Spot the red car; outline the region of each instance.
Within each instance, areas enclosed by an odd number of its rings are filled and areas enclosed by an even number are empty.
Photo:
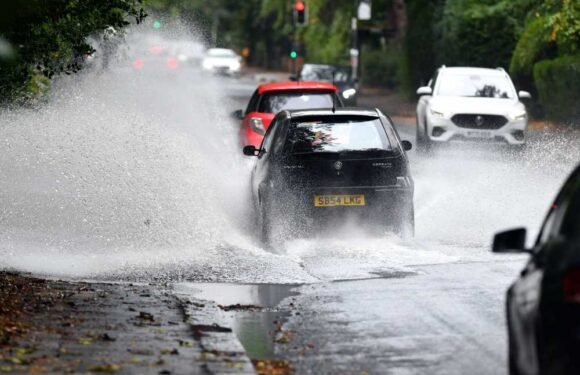
[[[289,81],[264,84],[260,85],[253,94],[245,111],[239,110],[233,113],[236,117],[243,119],[240,131],[240,141],[243,146],[252,145],[259,149],[266,130],[277,113],[283,110],[310,109],[333,108],[333,103],[336,108],[344,106],[337,94],[337,87],[331,83],[300,81]]]

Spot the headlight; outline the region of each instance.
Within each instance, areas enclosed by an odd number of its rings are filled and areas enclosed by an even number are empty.
[[[208,60],[204,60],[202,64],[203,68],[207,69],[211,69],[213,68],[213,64]]]
[[[342,95],[344,99],[348,99],[352,96],[356,94],[356,89],[352,88],[351,88],[344,91],[343,91]]]
[[[249,124],[253,131],[261,135],[265,134],[265,128],[262,119],[258,117],[253,117],[249,119]]]
[[[527,118],[527,114],[524,110],[523,112],[516,112],[511,114],[510,117],[514,120],[524,120]]]
[[[435,117],[439,117],[441,118],[445,117],[445,116],[444,112],[433,109],[430,109],[430,113]]]

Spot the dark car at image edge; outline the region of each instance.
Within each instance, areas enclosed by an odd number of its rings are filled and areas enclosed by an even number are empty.
[[[273,238],[281,238],[277,233],[280,229],[310,233],[319,225],[351,217],[362,220],[405,236],[412,236],[414,231],[413,182],[406,153],[411,147],[410,142],[401,140],[390,119],[377,109],[343,108],[337,109],[282,111],[276,116],[268,130],[259,149],[252,145],[244,147],[244,155],[258,157],[251,176],[252,194],[263,239],[267,244]]]
[[[530,259],[516,280],[508,290],[506,298],[506,313],[508,329],[509,363],[509,373],[513,375],[542,374],[580,374],[580,164],[565,183],[550,208],[534,246],[530,249],[526,248],[526,229],[519,228],[497,234],[494,239],[493,251],[499,253],[530,253]]]

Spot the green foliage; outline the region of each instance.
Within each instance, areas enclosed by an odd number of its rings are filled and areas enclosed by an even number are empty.
[[[444,4],[444,0],[407,0],[407,27],[404,48],[403,66],[404,72],[402,86],[405,92],[410,96],[414,93],[416,87],[426,83],[436,69],[436,61],[437,59],[435,49],[436,35],[434,31],[434,26],[443,11]]]
[[[395,88],[399,86],[401,73],[402,61],[402,53],[397,48],[388,48],[384,50],[364,50],[361,69],[362,71],[362,79],[364,84],[372,86],[376,85],[391,88]]]
[[[537,63],[534,67],[534,80],[541,102],[548,117],[553,120],[563,122],[572,121],[575,125],[580,126],[580,96],[577,94],[580,93],[580,54],[572,56],[565,56],[550,60],[545,60]]]
[[[309,3],[309,25],[300,31],[306,46],[306,55],[308,60],[314,62],[334,64],[343,64],[348,61],[349,41],[349,33],[352,14],[352,3],[349,3],[350,7],[341,6],[340,2],[335,2],[334,6],[330,6],[329,2],[322,1],[317,3],[313,2]]]
[[[538,12],[547,14],[546,25],[550,32],[549,37],[550,41],[556,43],[558,50],[561,55],[571,55],[580,52],[580,3],[576,0],[545,0],[543,5]]]
[[[511,2],[487,0],[483,1],[447,0],[442,19],[438,27],[441,32],[441,38],[438,44],[438,62],[449,65],[491,67],[504,66],[509,66],[511,55],[517,41],[516,32],[518,28],[518,20],[514,18],[511,12]]]
[[[546,17],[535,18],[527,24],[516,45],[511,61],[509,70],[513,77],[519,80],[523,79],[532,75],[534,63],[546,57],[550,47],[550,43]]]
[[[16,56],[12,61],[0,61],[0,101],[9,101],[38,95],[45,92],[49,80],[56,74],[64,73],[68,74],[76,72],[81,68],[85,56],[94,51],[87,41],[88,36],[111,29],[117,32],[129,24],[127,18],[132,18],[139,23],[146,15],[139,5],[141,0],[53,0],[49,1],[37,0],[25,0],[3,5],[0,14],[4,15],[0,21],[0,36],[14,46],[18,46]]]

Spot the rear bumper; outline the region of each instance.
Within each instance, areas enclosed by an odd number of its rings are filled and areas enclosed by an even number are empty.
[[[386,219],[398,218],[405,214],[413,206],[413,186],[355,187],[320,187],[291,192],[291,197],[283,200],[287,202],[293,201],[293,206],[296,210],[298,215],[315,219],[333,219],[340,220],[346,218],[355,218],[382,222]],[[317,196],[332,196],[334,195],[349,195],[364,196],[364,205],[356,206],[340,206],[316,207],[315,200]]]

